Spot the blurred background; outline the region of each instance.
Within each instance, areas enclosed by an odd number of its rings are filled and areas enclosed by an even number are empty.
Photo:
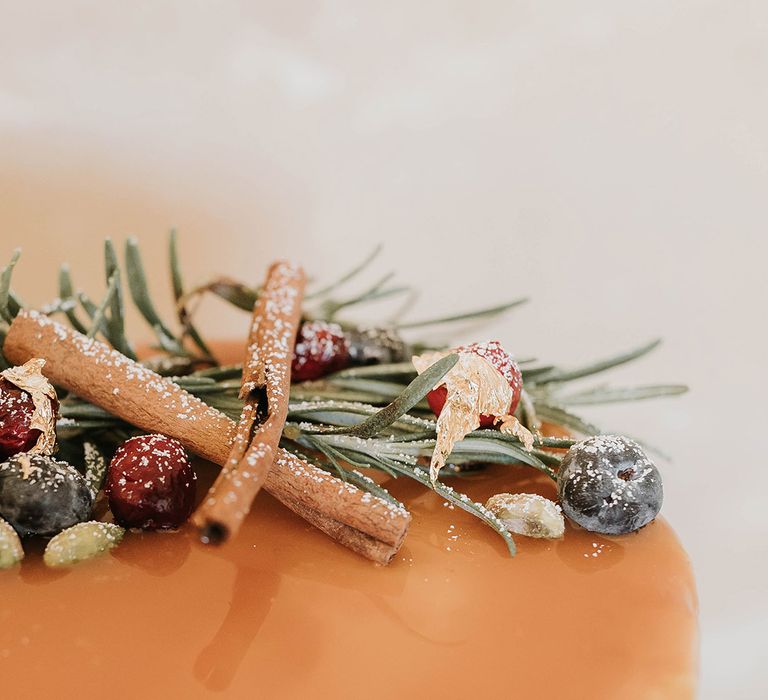
[[[101,239],[139,236],[160,308],[171,309],[166,270],[166,233],[178,227],[187,282],[196,284],[222,273],[254,283],[274,256],[295,258],[319,281],[338,276],[380,242],[385,246],[367,281],[390,271],[421,290],[413,316],[466,309],[528,295],[532,302],[469,338],[499,337],[517,355],[573,364],[628,349],[659,335],[666,341],[650,358],[613,373],[617,382],[687,382],[693,390],[683,398],[596,409],[587,414],[605,428],[641,435],[667,452],[665,511],[695,563],[701,600],[702,697],[758,698],[768,681],[758,657],[766,624],[766,459],[756,437],[764,432],[768,147],[768,4],[760,2],[719,1],[354,3],[339,0],[292,2],[119,2],[11,3],[4,1],[0,39],[0,255],[24,247],[15,286],[27,303],[39,304],[55,296],[58,263],[69,260],[76,283],[96,298],[103,292]],[[199,324],[211,335],[238,336],[248,318],[206,301]],[[382,318],[392,309],[371,306],[371,317]],[[149,337],[137,318],[133,333]]]

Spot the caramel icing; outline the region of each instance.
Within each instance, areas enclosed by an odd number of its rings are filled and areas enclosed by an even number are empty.
[[[697,658],[697,601],[689,561],[669,525],[661,518],[630,537],[601,537],[568,525],[562,541],[517,538],[518,555],[510,559],[500,538],[481,523],[415,483],[402,478],[386,485],[412,509],[413,521],[408,538],[390,567],[377,566],[342,548],[262,492],[236,539],[221,548],[205,547],[194,540],[191,528],[177,533],[128,533],[119,547],[97,559],[63,570],[46,569],[42,560],[43,542],[25,542],[27,555],[21,566],[0,574],[0,668],[4,696],[11,697],[171,697],[306,697],[363,698],[414,697],[429,693],[446,697],[501,697],[688,698],[694,695]],[[526,467],[491,467],[484,474],[456,479],[456,487],[482,503],[495,492],[521,491],[554,497],[553,484]],[[214,466],[199,462],[199,497],[216,476]]]

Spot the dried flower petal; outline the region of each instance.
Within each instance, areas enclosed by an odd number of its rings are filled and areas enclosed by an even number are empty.
[[[28,452],[48,455],[52,455],[55,449],[56,437],[56,415],[58,408],[58,398],[54,388],[42,373],[42,369],[45,364],[45,360],[41,358],[33,358],[21,366],[13,367],[0,372],[2,377],[20,389],[30,394],[34,405],[34,411],[30,423],[30,428],[41,431],[36,443]]]
[[[536,538],[559,538],[563,536],[564,530],[564,520],[560,507],[552,501],[536,494],[515,494],[503,493],[492,496],[487,502],[485,507],[500,519],[508,531],[513,533]]]
[[[496,416],[503,426],[511,426],[506,431],[518,436],[528,450],[533,445],[533,436],[508,413],[513,397],[513,391],[507,379],[487,360],[476,353],[460,352],[457,364],[446,374],[441,383],[447,390],[447,399],[437,419],[437,439],[430,465],[430,478],[434,484],[455,444],[481,425],[481,416]],[[450,352],[428,352],[411,359],[419,375]]]

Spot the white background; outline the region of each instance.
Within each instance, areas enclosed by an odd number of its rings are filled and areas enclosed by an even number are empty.
[[[694,390],[683,399],[593,411],[590,416],[605,427],[642,435],[674,456],[666,468],[666,511],[694,561],[701,599],[702,697],[757,698],[765,689],[766,561],[765,359],[768,149],[768,3],[737,1],[360,3],[356,2],[187,2],[0,3],[0,238],[3,258],[19,243],[25,248],[17,286],[35,304],[53,296],[56,262],[69,258],[78,282],[96,296],[100,290],[100,238],[140,235],[156,280],[163,274],[164,231],[176,224],[192,282],[223,272],[255,281],[273,256],[296,257],[321,279],[343,270],[382,240],[386,245],[377,273],[393,270],[423,290],[415,312],[421,316],[530,294],[534,301],[482,335],[496,335],[520,355],[574,363],[631,347],[659,334],[667,341],[650,359],[614,374],[619,382],[688,382]],[[209,304],[202,310],[211,332],[234,335],[244,320]]]

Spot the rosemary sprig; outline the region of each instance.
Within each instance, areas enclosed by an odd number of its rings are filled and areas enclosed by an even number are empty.
[[[5,266],[0,274],[0,320],[10,324],[13,318],[9,307],[10,293],[10,284],[13,271],[21,255],[21,251],[17,248],[13,253],[9,263]]]
[[[337,473],[345,481],[355,486],[397,506],[404,507],[404,505],[389,492],[378,484],[368,476],[356,469],[347,469],[339,463],[329,464],[316,455],[311,457],[306,454],[295,449],[295,444],[292,445],[291,440],[286,440],[287,445],[282,445],[289,449],[293,446],[295,454],[304,460],[309,461],[331,473]]]
[[[94,501],[102,486],[106,474],[107,466],[107,461],[98,446],[94,443],[86,440],[83,444],[84,452],[84,459],[86,467],[85,479]]]
[[[121,275],[119,263],[115,249],[109,237],[104,244],[105,275],[109,284],[115,278],[115,291],[111,301],[111,312],[107,321],[107,335],[113,347],[120,352],[132,359],[136,359],[135,353],[125,334],[124,307],[124,301],[121,283]]]
[[[221,277],[194,288],[178,301],[186,307],[194,300],[207,293],[211,293],[228,303],[244,311],[251,311],[258,297],[258,292],[244,284],[225,277]]]
[[[306,299],[310,299],[327,296],[328,295],[355,277],[370,265],[381,252],[382,248],[381,243],[359,263],[339,278],[330,284],[318,290],[313,291],[306,295]]]
[[[108,306],[112,304],[117,288],[118,276],[116,272],[109,278],[107,291],[101,303],[98,307],[92,307],[91,312],[92,324],[86,335],[90,338],[95,337],[96,334],[103,331],[109,338],[109,331],[106,320],[106,311]]]
[[[561,383],[597,374],[642,357],[657,348],[661,342],[660,338],[650,342],[628,352],[601,360],[582,367],[570,370],[563,370],[555,368],[536,379],[537,384],[556,382]]]
[[[189,355],[174,334],[160,318],[152,301],[141,257],[136,239],[130,237],[126,244],[126,255],[125,259],[128,276],[129,289],[135,305],[154,332],[161,348],[170,354],[184,356]]]
[[[407,321],[395,325],[395,328],[399,330],[422,328],[429,326],[449,324],[465,321],[492,318],[523,304],[527,303],[528,298],[521,298],[507,303],[486,308],[458,314],[415,321]]]
[[[425,397],[456,364],[458,360],[458,354],[450,354],[435,363],[423,373],[415,378],[405,389],[401,391],[393,401],[385,407],[357,425],[337,429],[336,432],[344,431],[350,435],[362,438],[368,438],[379,434],[420,403]]]
[[[66,263],[61,265],[59,272],[59,297],[62,303],[61,310],[66,314],[67,318],[74,329],[83,334],[86,334],[88,330],[85,325],[81,323],[75,311],[78,299],[75,294],[69,267]]]
[[[602,386],[558,397],[559,403],[568,406],[601,404],[642,400],[670,396],[680,395],[687,392],[688,388],[684,385],[646,385],[631,387],[608,387]]]
[[[177,239],[177,232],[174,228],[169,235],[169,256],[170,272],[174,297],[176,304],[178,320],[184,330],[184,334],[189,337],[207,358],[212,358],[213,354],[193,324],[191,318],[191,314],[183,302],[184,296],[184,287],[180,268]]]
[[[410,288],[405,286],[386,287],[387,283],[394,277],[394,273],[388,273],[372,286],[361,293],[341,300],[330,299],[324,302],[320,307],[319,312],[314,316],[327,320],[335,320],[339,311],[346,308],[381,299],[409,292]]]

